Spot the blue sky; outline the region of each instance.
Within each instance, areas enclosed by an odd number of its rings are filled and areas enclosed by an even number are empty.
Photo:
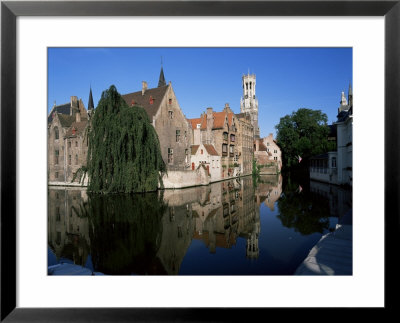
[[[141,90],[142,81],[147,81],[149,88],[157,87],[161,65],[161,56],[166,82],[171,81],[180,106],[187,118],[197,118],[207,107],[211,107],[216,111],[221,111],[227,102],[235,113],[240,113],[240,100],[242,93],[241,76],[249,72],[256,74],[256,93],[259,103],[259,124],[262,137],[275,132],[275,125],[279,123],[280,118],[300,108],[318,109],[327,114],[329,124],[335,121],[342,91],[347,95],[349,84],[352,80],[352,48],[227,48],[48,48],[48,114],[55,101],[57,105],[69,102],[71,96],[81,97],[87,109],[89,91],[91,85],[95,107],[104,91],[114,84],[121,95]]]

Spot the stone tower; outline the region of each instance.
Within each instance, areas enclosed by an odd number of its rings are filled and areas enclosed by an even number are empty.
[[[249,74],[243,75],[242,78],[243,96],[241,99],[240,105],[241,109],[241,113],[246,113],[250,114],[251,118],[251,122],[253,126],[254,132],[254,138],[260,138],[260,132],[258,122],[258,100],[256,97],[256,74]]]

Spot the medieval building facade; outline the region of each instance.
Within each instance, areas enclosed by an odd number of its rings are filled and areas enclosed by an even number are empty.
[[[163,69],[161,69],[158,87],[149,89],[147,83],[143,80],[141,92],[139,91],[123,95],[122,97],[130,107],[139,106],[144,108],[148,115],[150,121],[156,130],[160,143],[162,157],[168,170],[178,170],[180,171],[189,170],[191,166],[190,161],[190,156],[191,136],[189,124],[180,107],[171,83],[166,84]]]
[[[92,93],[90,89],[88,111],[86,109],[81,99],[80,100],[75,96],[71,96],[70,102],[62,105],[54,105],[48,117],[48,177],[49,185],[78,185],[81,179],[76,172],[83,166],[86,165],[88,146],[87,129],[89,120],[89,116],[94,112]]]

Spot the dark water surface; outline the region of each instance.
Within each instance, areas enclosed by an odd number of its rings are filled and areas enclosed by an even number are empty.
[[[351,191],[334,186],[315,182],[297,183],[278,176],[263,176],[254,184],[251,176],[212,184],[208,186],[176,190],[169,190],[152,193],[128,195],[94,195],[86,193],[85,189],[49,188],[48,224],[49,266],[58,263],[71,263],[108,275],[292,275],[322,235],[334,229],[339,220],[352,206]]]

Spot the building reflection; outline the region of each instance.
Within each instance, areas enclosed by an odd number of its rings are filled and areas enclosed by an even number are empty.
[[[58,259],[68,259],[75,264],[85,266],[90,250],[89,228],[88,217],[82,217],[82,209],[87,201],[87,195],[85,190],[54,189],[50,189],[48,193],[48,242],[49,246],[55,254]]]
[[[76,264],[86,265],[89,255],[95,270],[108,274],[130,274],[175,275],[179,274],[181,264],[193,240],[200,240],[211,253],[217,253],[219,248],[231,248],[236,245],[238,239],[245,239],[247,248],[243,250],[243,257],[254,259],[259,258],[260,214],[260,204],[264,203],[271,209],[283,190],[280,176],[265,177],[254,189],[251,175],[237,179],[215,183],[210,185],[179,190],[165,190],[155,194],[112,196],[97,195],[89,197],[84,190],[49,189],[48,245],[59,258],[68,258]]]

